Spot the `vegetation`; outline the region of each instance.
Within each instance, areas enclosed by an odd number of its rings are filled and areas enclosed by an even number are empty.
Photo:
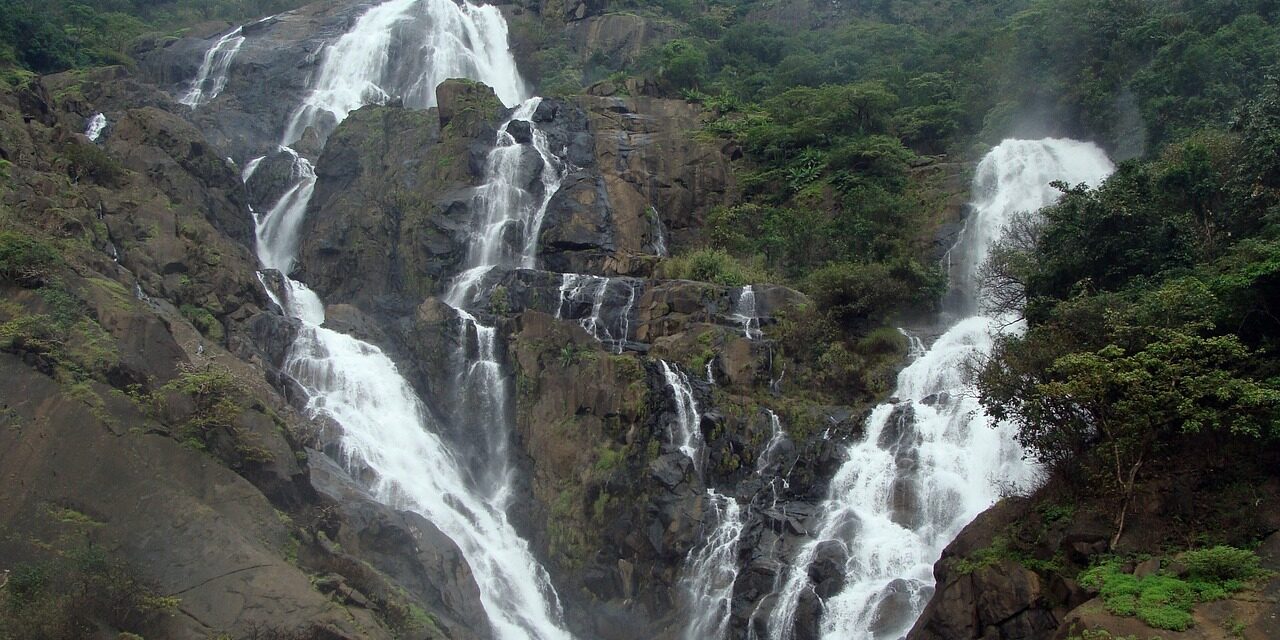
[[[249,408],[247,393],[229,370],[215,365],[208,365],[203,367],[184,366],[179,376],[160,389],[162,393],[157,395],[156,402],[161,407],[187,413],[185,420],[179,427],[177,435],[190,447],[216,455],[234,469],[270,461],[272,454],[258,445],[257,440],[241,422],[241,415]],[[185,398],[193,405],[187,410],[171,394],[176,394]]]
[[[1108,611],[1118,616],[1135,616],[1152,628],[1183,632],[1194,625],[1192,610],[1194,604],[1222,599],[1246,587],[1247,582],[1266,574],[1260,569],[1258,556],[1252,552],[1224,546],[1214,548],[1188,551],[1179,558],[1188,570],[1180,576],[1165,572],[1139,577],[1125,571],[1118,560],[1110,560],[1097,565],[1080,575],[1081,586],[1098,592]]]
[[[146,622],[177,607],[178,599],[157,595],[151,587],[139,579],[127,565],[113,558],[98,547],[85,545],[53,554],[49,559],[19,563],[13,567],[0,591],[0,640],[57,640],[97,637],[105,627],[122,632],[139,631]]]
[[[1276,357],[1278,322],[1271,307],[1278,293],[1280,228],[1277,224],[1277,142],[1280,138],[1280,84],[1272,77],[1257,98],[1241,106],[1229,127],[1217,128],[1210,119],[1200,131],[1150,159],[1127,163],[1104,185],[1096,190],[1062,185],[1062,203],[1043,211],[1027,245],[1003,248],[987,271],[998,286],[1017,281],[1025,291],[1030,329],[1025,335],[1005,338],[979,377],[984,404],[994,416],[1017,423],[1023,445],[1057,470],[1084,469],[1079,479],[1100,479],[1117,500],[1117,541],[1136,486],[1143,477],[1173,463],[1221,469],[1235,453],[1250,459],[1275,451],[1280,438],[1280,369]]]
[[[143,34],[172,32],[201,22],[220,21],[239,22],[279,12],[305,4],[300,0],[0,0],[0,66],[46,74],[80,67],[130,63],[129,50],[133,42]]]

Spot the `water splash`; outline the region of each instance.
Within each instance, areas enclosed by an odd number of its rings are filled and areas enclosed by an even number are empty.
[[[230,67],[233,60],[246,40],[241,26],[222,36],[206,53],[197,74],[187,92],[178,102],[194,110],[204,103],[214,99],[221,93],[227,84]]]
[[[984,414],[965,374],[971,359],[991,352],[997,332],[1019,329],[1007,319],[970,315],[956,323],[927,350],[916,349],[916,359],[898,376],[897,403],[880,405],[872,411],[864,440],[848,448],[848,459],[834,476],[815,536],[798,551],[768,622],[769,637],[778,640],[793,638],[796,610],[803,596],[812,590],[807,571],[822,544],[838,544],[846,554],[844,590],[823,602],[822,637],[831,640],[878,640],[901,637],[913,625],[933,592],[933,566],[944,548],[966,524],[998,499],[998,482],[1027,485],[1032,475],[1007,425],[996,425]],[[990,153],[979,166],[974,185],[976,212],[954,250],[963,273],[953,274],[953,284],[963,291],[961,311],[974,312],[978,307],[977,270],[1014,213],[1038,210],[1060,195],[1048,184],[1054,180],[1099,184],[1114,168],[1103,152],[1092,144],[1051,139],[1039,141],[1006,141]]]

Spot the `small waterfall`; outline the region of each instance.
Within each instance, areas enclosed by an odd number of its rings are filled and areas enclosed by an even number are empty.
[[[563,273],[556,317],[562,319],[578,319],[581,326],[596,339],[617,354],[622,354],[630,337],[632,316],[640,283],[626,279],[615,279],[583,274]],[[608,301],[610,288],[616,285],[627,286],[627,301],[620,307],[609,308]],[[578,307],[586,307],[589,302],[590,308],[589,315],[582,315],[579,319]]]
[[[900,373],[895,396],[900,403],[879,405],[868,419],[865,439],[849,448],[848,459],[833,478],[816,533],[799,551],[782,586],[768,625],[771,640],[791,640],[797,604],[812,589],[807,572],[823,543],[835,543],[847,553],[845,588],[823,603],[822,637],[829,640],[882,640],[901,637],[912,627],[933,592],[933,566],[944,548],[964,526],[998,499],[997,481],[1026,486],[1032,475],[1007,425],[994,425],[982,410],[965,372],[972,359],[990,353],[997,332],[1020,329],[1008,319],[971,315],[955,324],[927,350],[913,340],[914,361]],[[976,273],[1010,219],[1017,212],[1037,210],[1055,201],[1059,193],[1048,185],[1053,180],[1097,185],[1114,169],[1097,146],[1068,140],[1009,141],[994,149],[979,165],[974,186],[976,213],[955,248],[965,272],[952,277],[965,302],[959,311],[973,313],[979,308]]]
[[[760,328],[760,319],[757,308],[756,294],[752,285],[747,285],[741,289],[731,317],[741,325],[744,336],[749,340],[759,339],[762,335]]]
[[[727,637],[732,606],[733,588],[739,573],[738,549],[744,526],[741,509],[736,499],[708,489],[705,500],[705,509],[711,516],[704,524],[708,533],[703,543],[691,551],[686,560],[681,584],[691,616],[683,637],[687,640],[722,640]]]
[[[252,159],[246,163],[242,171],[241,178],[241,182],[248,183],[249,181],[257,171],[261,164],[266,158],[266,156],[261,156]],[[299,179],[295,177],[295,181]],[[296,157],[296,152],[294,154]]]
[[[666,238],[665,227],[656,208],[650,207],[648,211],[651,219],[652,234],[651,247],[655,255],[666,258],[669,254]]]
[[[924,355],[927,351],[923,340],[917,336],[903,329],[898,330],[908,341],[908,359],[914,360]]]
[[[714,358],[711,358],[707,361],[705,369],[706,379],[709,385],[713,386],[717,385],[713,371]]]
[[[661,370],[668,386],[671,390],[676,410],[676,421],[669,426],[671,440],[694,464],[695,472],[700,476],[702,472],[703,462],[703,439],[700,427],[701,415],[687,375],[676,365],[660,359]]]
[[[257,220],[256,235],[259,259],[265,268],[279,270],[284,276],[292,272],[299,243],[299,232],[316,185],[317,178],[311,163],[287,146],[281,148],[293,157],[291,181],[292,185],[266,214]],[[252,169],[256,170],[259,161],[249,163]],[[248,166],[245,170],[246,175],[253,175]]]
[[[242,27],[238,27],[229,33],[221,37],[206,53],[197,74],[188,91],[179,101],[194,110],[202,103],[212,100],[218,96],[226,86],[231,63],[245,41]]]
[[[756,474],[763,476],[771,472],[776,473],[780,471],[778,462],[776,458],[779,449],[788,437],[782,426],[780,417],[773,410],[765,410],[770,419],[771,437],[762,450],[757,461]]]
[[[88,120],[84,134],[90,142],[97,142],[108,125],[108,121],[104,113],[97,113]]]
[[[367,104],[383,104],[393,98],[400,98],[405,106],[416,108],[434,107],[436,86],[449,78],[474,78],[492,86],[502,102],[510,107],[523,100],[527,92],[507,43],[507,25],[498,7],[450,0],[389,0],[366,11],[347,34],[325,50],[320,73],[310,94],[291,116],[282,144],[291,144],[302,137],[308,127],[315,127],[323,140],[354,110]]]
[[[542,99],[534,98],[523,103],[499,129],[495,146],[486,159],[486,182],[477,189],[473,207],[479,212],[472,230],[465,270],[456,277],[446,297],[450,306],[461,307],[470,304],[486,274],[496,267],[519,268],[535,268],[537,240],[550,201],[559,188],[564,176],[564,164],[550,149],[545,134],[530,122]],[[517,121],[529,122],[532,128],[532,145],[519,144],[508,130],[511,124]],[[528,169],[535,158],[540,162],[538,181],[542,193],[535,193],[528,190],[532,182]]]

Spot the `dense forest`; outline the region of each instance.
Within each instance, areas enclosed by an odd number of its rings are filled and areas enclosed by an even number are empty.
[[[1151,533],[1148,555],[1224,544],[1247,548],[1271,532],[1263,515],[1240,508],[1275,480],[1280,456],[1280,3],[1270,0],[1029,0],[968,1],[840,0],[797,12],[784,0],[608,0],[607,11],[645,15],[673,35],[631,59],[577,55],[564,35],[535,20],[512,20],[512,37],[533,44],[526,71],[546,95],[569,96],[604,90],[676,99],[700,105],[706,125],[692,136],[733,146],[743,157],[735,166],[740,201],[711,210],[697,242],[658,264],[656,276],[737,286],[769,280],[805,292],[815,304],[772,328],[783,351],[816,366],[793,374],[824,401],[865,401],[893,390],[884,366],[905,353],[895,323],[937,310],[948,287],[945,265],[938,260],[937,185],[920,178],[922,167],[975,161],[1003,137],[1068,137],[1095,141],[1119,161],[1116,173],[1098,188],[1060,183],[1061,203],[1018,219],[982,270],[993,313],[1015,314],[1028,330],[1000,338],[991,358],[971,365],[982,404],[993,417],[1016,424],[1019,442],[1045,469],[1039,504],[1066,509],[1096,507],[1114,522],[1116,541],[1131,526],[1139,497],[1195,475],[1195,502],[1171,529]],[[111,65],[133,66],[137,43],[175,37],[204,22],[236,24],[303,5],[304,0],[0,0],[0,75],[13,88],[39,75]],[[6,231],[0,241],[0,278],[17,282],[42,276],[23,265],[60,260]],[[1190,620],[1133,610],[1152,626],[1183,630]],[[1222,561],[1250,566],[1229,579],[1261,576],[1247,556]]]

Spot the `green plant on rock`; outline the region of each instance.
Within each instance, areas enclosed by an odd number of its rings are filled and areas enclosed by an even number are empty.
[[[1109,560],[1095,566],[1081,574],[1079,581],[1082,586],[1098,592],[1107,610],[1115,615],[1136,617],[1153,628],[1184,632],[1195,624],[1192,612],[1195,604],[1228,598],[1230,594],[1245,588],[1247,581],[1264,575],[1257,555],[1252,552],[1231,547],[1220,546],[1212,548],[1186,552],[1180,557],[1187,569],[1185,579],[1163,572],[1141,577],[1125,572],[1119,560]]]
[[[61,262],[60,254],[52,244],[12,231],[0,231],[0,280],[7,280],[28,288],[42,287],[52,275],[54,270]]]
[[[150,621],[175,609],[179,603],[178,598],[161,596],[137,576],[130,567],[110,556],[101,548],[85,546],[57,552],[47,559],[19,563],[10,570],[8,583],[0,588],[0,640],[62,640],[66,638],[89,637],[104,626],[127,632],[141,630]]]
[[[194,408],[187,420],[178,429],[178,434],[184,443],[198,450],[211,451],[232,467],[267,462],[272,459],[271,453],[258,445],[255,438],[236,422],[249,403],[246,390],[228,369],[213,364],[202,367],[184,365],[179,376],[164,386],[161,391],[185,394],[193,401]],[[230,451],[217,445],[225,439],[229,441]]]
[[[187,304],[180,306],[180,313],[190,321],[195,328],[211,340],[220,343],[225,336],[225,331],[222,325],[208,309]]]

